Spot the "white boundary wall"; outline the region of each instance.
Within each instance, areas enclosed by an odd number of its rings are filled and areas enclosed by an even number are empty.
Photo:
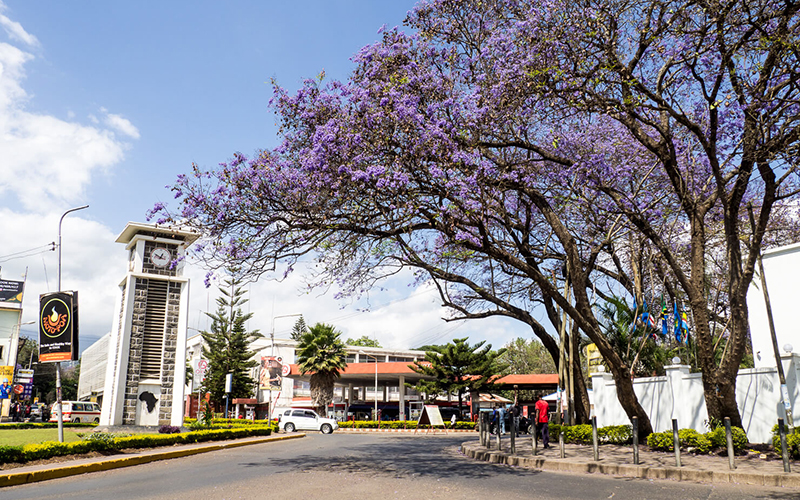
[[[649,416],[654,431],[659,432],[671,429],[671,419],[677,419],[679,428],[691,428],[703,433],[709,430],[705,423],[708,418],[703,392],[701,373],[689,373],[690,367],[686,365],[671,365],[666,367],[667,376],[639,378],[634,380],[634,390],[642,406]],[[776,369],[767,367],[740,370],[736,384],[736,397],[744,428],[751,443],[770,443],[772,436],[771,430],[779,418],[786,418],[780,399],[780,386]],[[617,398],[616,387],[611,375],[607,373],[597,373],[592,375],[594,402],[593,409],[599,426],[631,424]],[[798,390],[800,375],[800,354],[784,354],[782,358],[795,424],[799,425],[800,397]]]

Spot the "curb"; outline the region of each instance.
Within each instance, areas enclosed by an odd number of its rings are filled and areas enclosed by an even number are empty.
[[[412,434],[416,432],[422,434],[428,433],[431,431],[435,431],[432,433],[444,433],[448,434],[453,433],[470,433],[474,434],[478,431],[471,429],[449,429],[445,432],[441,429],[422,429],[418,430],[412,429],[388,429],[366,428],[346,428],[338,427],[337,432],[341,431],[347,433],[405,433]]]
[[[491,451],[473,443],[461,443],[461,451],[466,457],[491,463],[558,472],[579,473],[597,473],[625,477],[645,479],[661,479],[708,483],[728,483],[793,488],[800,488],[800,475],[788,473],[759,473],[728,471],[716,471],[669,467],[655,467],[619,464],[606,464],[591,462],[571,462],[528,456],[511,455],[505,452]]]
[[[304,433],[273,437],[244,441],[234,441],[183,449],[151,453],[120,458],[115,458],[89,463],[59,466],[53,468],[34,471],[0,474],[0,487],[4,487],[43,481],[93,472],[103,471],[144,464],[157,461],[183,457],[226,449],[230,449],[245,446],[305,437]]]

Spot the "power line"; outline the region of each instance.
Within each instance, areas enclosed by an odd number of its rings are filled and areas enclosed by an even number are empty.
[[[17,252],[3,256],[0,256],[0,263],[5,262],[16,259],[34,256],[40,254],[50,251],[55,251],[56,247],[56,243],[54,242],[49,243],[49,244],[18,252]]]

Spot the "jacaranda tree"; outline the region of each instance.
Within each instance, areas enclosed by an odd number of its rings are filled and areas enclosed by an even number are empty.
[[[739,420],[733,386],[746,339],[746,294],[755,258],[774,208],[793,199],[798,140],[797,7],[793,3],[613,2],[454,1],[424,1],[408,16],[413,35],[393,30],[355,55],[356,68],[348,82],[308,81],[293,95],[277,87],[273,103],[281,123],[282,145],[250,160],[239,154],[218,169],[180,177],[173,188],[181,206],[176,212],[158,204],[159,222],[178,221],[201,229],[209,238],[204,254],[232,259],[257,275],[312,254],[318,261],[315,283],[357,294],[405,265],[420,270],[420,279],[434,279],[444,303],[459,317],[509,316],[526,322],[552,355],[558,344],[529,314],[534,304],[542,304],[553,327],[560,332],[563,312],[572,321],[572,336],[580,331],[596,344],[616,382],[619,401],[629,416],[638,416],[643,434],[651,431],[650,423],[633,390],[629,366],[614,350],[593,310],[597,297],[619,287],[634,295],[641,294],[642,273],[633,264],[651,248],[669,298],[688,300],[710,417]],[[723,313],[730,318],[726,355],[715,364],[711,332]],[[723,277],[728,308],[720,313],[708,298],[709,277]],[[741,224],[747,202],[753,202],[759,219],[752,231]],[[719,262],[711,274],[708,262]]]

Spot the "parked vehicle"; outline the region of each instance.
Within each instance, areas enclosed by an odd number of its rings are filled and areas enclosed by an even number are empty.
[[[287,432],[293,432],[296,430],[317,430],[325,434],[329,434],[338,428],[338,423],[333,419],[321,417],[314,411],[306,409],[291,408],[285,410],[279,416],[279,425]]]
[[[41,404],[39,403],[33,403],[30,408],[30,418],[33,422],[37,419],[42,419]]]
[[[72,401],[62,401],[62,408],[63,422],[84,423],[99,423],[100,415],[100,407],[97,403]],[[54,408],[51,410],[49,422],[58,422],[56,409]]]

